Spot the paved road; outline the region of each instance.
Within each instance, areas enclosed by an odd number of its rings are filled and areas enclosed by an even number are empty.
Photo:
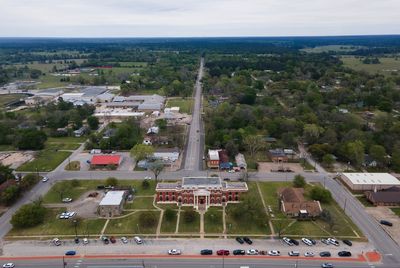
[[[190,127],[187,141],[187,145],[185,153],[184,168],[186,170],[190,170],[197,171],[202,169],[202,165],[203,149],[204,145],[202,143],[204,135],[204,130],[201,118],[201,109],[202,91],[202,87],[201,80],[203,76],[204,58],[201,58],[199,70],[197,79],[195,84],[194,105],[193,104],[192,121]]]

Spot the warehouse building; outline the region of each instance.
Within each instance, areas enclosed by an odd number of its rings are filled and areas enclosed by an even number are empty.
[[[98,211],[100,216],[103,217],[112,217],[121,215],[123,210],[124,200],[125,202],[126,191],[109,191],[101,201],[99,205]]]
[[[395,186],[400,186],[400,181],[395,177],[390,174],[386,173],[342,173],[341,176],[342,181],[352,190],[359,191],[377,191],[389,188]]]

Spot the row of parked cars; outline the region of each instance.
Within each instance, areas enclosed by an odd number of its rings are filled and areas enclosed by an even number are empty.
[[[249,249],[246,251],[241,249],[237,249],[232,251],[233,256],[234,255],[260,255],[277,256],[281,256],[281,252],[277,250],[271,250],[267,251],[254,249]],[[222,255],[226,256],[230,255],[230,251],[225,249],[215,251],[217,255]],[[338,252],[338,257],[349,257],[351,256],[351,252],[347,251],[342,251]],[[200,251],[201,256],[202,255],[213,255],[213,250],[209,249],[204,249]],[[324,251],[319,253],[320,258],[321,257],[330,257],[332,256],[330,252],[328,251]],[[290,251],[289,250],[288,255],[294,257],[300,256],[300,252],[298,251]],[[314,257],[316,253],[312,252],[305,252],[304,255],[306,257]],[[172,252],[179,252],[179,254],[172,254],[169,252],[170,255],[180,255],[181,251],[177,249],[169,250]]]
[[[77,213],[73,211],[71,212],[69,212],[65,211],[67,212],[63,212],[59,215],[59,219],[69,219],[75,216]]]
[[[331,245],[338,246],[340,245],[339,241],[333,238],[324,238],[320,240],[322,241],[321,242],[327,245]],[[299,241],[287,237],[283,237],[282,240],[285,243],[290,246],[299,245]],[[312,246],[317,244],[317,241],[313,239],[307,238],[301,238],[301,241],[308,246]],[[347,239],[341,241],[348,246],[352,246],[352,242],[349,240],[345,240]]]
[[[117,242],[117,239],[113,236],[109,237],[105,236],[102,236],[101,238],[101,242],[102,240],[104,244],[108,244],[112,243],[113,244]],[[143,244],[143,240],[138,236],[134,236],[136,237],[133,237],[133,241],[137,244]],[[54,238],[52,241],[52,243],[56,246],[60,246],[62,243],[60,239],[58,238]],[[129,239],[126,237],[121,237],[121,241],[124,245],[125,244],[129,243]],[[87,238],[83,238],[81,242],[85,245],[89,243],[89,239]],[[80,242],[79,238],[75,238],[75,240],[74,240],[76,244],[79,244]]]

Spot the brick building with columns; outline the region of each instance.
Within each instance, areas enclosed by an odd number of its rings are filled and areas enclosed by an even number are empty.
[[[167,183],[158,183],[156,188],[157,198],[157,203],[175,204],[185,206],[192,206],[198,210],[206,210],[211,206],[224,206],[230,203],[235,203],[239,202],[241,194],[247,192],[248,188],[246,182],[227,182],[223,181],[218,177],[184,177],[181,182]]]

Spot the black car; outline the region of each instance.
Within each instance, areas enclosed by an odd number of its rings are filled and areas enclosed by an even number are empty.
[[[74,240],[75,244],[79,244],[80,241],[79,238],[75,238]]]
[[[251,245],[253,243],[251,239],[247,237],[243,237],[243,239],[247,244]]]
[[[352,246],[352,242],[349,240],[343,240],[343,243],[349,246]]]
[[[328,251],[324,251],[319,253],[320,257],[331,257],[331,253]]]
[[[109,237],[104,236],[101,238],[104,244],[109,244],[110,242],[108,238]]]
[[[290,242],[297,246],[299,245],[299,242],[298,241],[294,239],[290,239]]]
[[[391,226],[389,227],[393,226],[393,223],[390,222],[386,220],[380,220],[380,224],[386,225],[387,226]]]
[[[316,245],[317,241],[316,243],[316,240],[312,239],[309,240],[311,241],[313,245]]]
[[[236,237],[236,241],[241,244],[245,243],[244,242],[244,240],[240,237]]]
[[[245,250],[237,249],[235,250],[233,250],[233,255],[245,255]]]
[[[339,253],[338,251],[338,256],[343,257],[350,257],[352,255],[351,252],[347,251],[340,251]]]
[[[205,249],[201,250],[200,254],[203,255],[212,255],[213,253],[213,251],[209,249]]]

